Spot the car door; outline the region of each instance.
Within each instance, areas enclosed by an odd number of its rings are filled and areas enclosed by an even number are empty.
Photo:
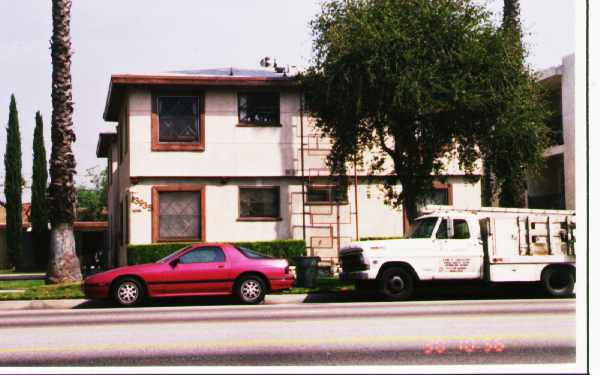
[[[172,263],[169,280],[163,287],[163,293],[168,294],[188,294],[224,292],[228,291],[229,287],[230,270],[229,263],[222,248],[218,246],[205,246],[195,248],[181,255],[176,261]]]
[[[442,279],[471,279],[480,278],[482,274],[483,251],[478,238],[470,229],[467,220],[460,218],[443,218],[438,227],[436,234],[436,239],[439,245],[441,255],[438,270],[437,278]],[[449,221],[453,226],[453,230],[451,230],[452,237],[448,237],[448,225]]]

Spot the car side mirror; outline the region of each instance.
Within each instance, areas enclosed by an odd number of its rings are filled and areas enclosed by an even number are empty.
[[[180,259],[178,258],[176,258],[169,262],[169,265],[174,268],[180,263]]]

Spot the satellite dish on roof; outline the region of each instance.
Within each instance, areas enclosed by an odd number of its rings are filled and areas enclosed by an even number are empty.
[[[260,66],[265,67],[270,67],[271,65],[271,58],[267,56],[260,60]]]

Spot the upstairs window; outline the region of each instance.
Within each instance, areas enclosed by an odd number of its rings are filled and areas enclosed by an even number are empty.
[[[279,187],[240,187],[239,192],[239,220],[280,220],[280,200]]]
[[[158,97],[159,142],[199,142],[199,103],[197,97],[167,96]]]
[[[239,126],[280,126],[280,98],[279,93],[273,92],[247,92],[238,94],[238,108]]]
[[[203,128],[203,95],[181,94],[163,94],[153,95],[152,124],[152,149],[160,151],[200,151],[204,149]]]

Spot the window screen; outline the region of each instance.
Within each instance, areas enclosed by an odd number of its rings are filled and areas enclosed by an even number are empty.
[[[201,223],[200,192],[159,192],[159,235],[160,239],[200,239],[201,235],[200,231]]]
[[[279,187],[273,187],[271,188],[240,188],[240,218],[279,218],[280,214],[279,209]]]
[[[162,96],[157,98],[158,102],[159,142],[199,142],[199,111],[199,101],[197,96]]]
[[[342,191],[340,195],[339,200],[336,200],[336,190],[335,186],[308,186],[307,191],[307,203],[335,203],[336,201],[343,202],[347,202],[347,191]]]
[[[238,106],[239,122],[245,124],[268,125],[280,125],[279,93],[266,93],[256,92],[254,93],[240,93],[238,96]]]

